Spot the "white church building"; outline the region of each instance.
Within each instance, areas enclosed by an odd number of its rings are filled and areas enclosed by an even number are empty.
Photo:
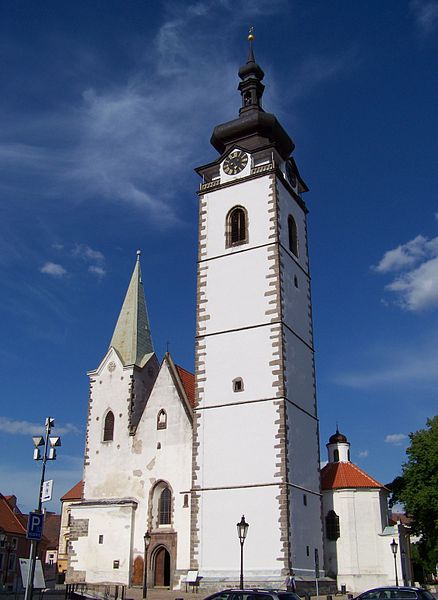
[[[348,443],[338,440],[329,444],[331,460],[323,472],[324,508],[322,503],[307,229],[307,207],[301,195],[308,190],[291,155],[295,145],[274,115],[262,110],[263,72],[254,57],[250,34],[248,61],[239,69],[241,102],[238,118],[215,127],[210,141],[219,154],[215,160],[196,169],[202,179],[199,190],[199,234],[197,284],[197,307],[194,375],[175,364],[169,352],[160,363],[154,352],[143,287],[139,253],[108,350],[96,369],[89,372],[90,386],[85,449],[82,497],[68,503],[67,527],[63,531],[67,565],[66,583],[108,584],[179,588],[190,570],[197,573],[204,587],[219,588],[239,582],[241,554],[235,526],[243,514],[250,525],[245,547],[245,583],[254,586],[280,587],[293,571],[298,582],[315,580],[315,557],[319,557],[322,577],[325,545],[325,568],[350,590],[356,590],[355,571],[365,566],[376,573],[372,560],[388,540],[369,548],[369,565],[353,552],[354,527],[371,527],[384,536],[384,486],[369,484],[366,496],[329,485],[330,474],[344,464],[354,469],[346,455]],[[327,534],[330,511],[336,514],[341,535],[334,539]],[[357,509],[367,520],[356,522]]]
[[[262,110],[263,71],[255,61],[250,34],[248,61],[239,69],[241,104],[238,118],[215,127],[210,141],[220,156],[196,170],[202,178],[199,191],[199,234],[195,376],[175,364],[168,353],[160,364],[153,348],[138,257],[108,351],[96,369],[91,372],[82,500],[70,505],[67,582],[142,584],[146,557],[147,586],[179,586],[189,570],[197,571],[205,586],[239,581],[240,566],[236,524],[244,514],[251,527],[245,546],[245,579],[255,585],[281,585],[292,570],[301,579],[313,579],[315,550],[322,558],[323,538],[319,476],[319,447],[315,389],[313,335],[307,236],[307,209],[301,195],[308,190],[291,155],[295,145],[274,115]],[[145,554],[144,535],[150,541]]]

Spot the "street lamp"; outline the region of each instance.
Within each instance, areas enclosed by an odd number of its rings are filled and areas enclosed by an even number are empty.
[[[390,545],[392,553],[393,553],[394,560],[395,578],[395,582],[397,588],[399,586],[398,579],[397,567],[396,556],[397,555],[398,545],[394,538],[393,539]]]
[[[151,538],[151,536],[148,529],[144,535],[144,563],[143,586],[143,598],[144,600],[147,596],[147,558],[148,548],[150,544]]]
[[[237,525],[237,530],[240,543],[240,589],[243,589],[243,546],[246,538],[249,525],[245,520],[244,514],[242,516],[241,521]]]
[[[34,450],[33,457],[36,461],[42,460],[41,475],[39,489],[38,506],[35,512],[42,514],[42,496],[44,483],[46,464],[47,460],[56,460],[56,448],[62,445],[60,437],[49,437],[51,430],[54,426],[54,419],[48,416],[45,420],[45,437],[41,436],[33,437]],[[24,600],[32,600],[34,575],[38,544],[39,539],[31,539],[31,549],[30,553],[28,574]]]

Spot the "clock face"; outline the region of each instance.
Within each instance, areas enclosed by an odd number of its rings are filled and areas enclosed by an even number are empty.
[[[286,170],[289,181],[294,188],[296,185],[296,177],[295,173],[294,173],[291,165],[290,162],[287,162],[286,165]]]
[[[223,164],[223,168],[224,172],[228,175],[234,175],[240,173],[246,166],[248,162],[248,155],[240,150],[235,150],[226,158]]]

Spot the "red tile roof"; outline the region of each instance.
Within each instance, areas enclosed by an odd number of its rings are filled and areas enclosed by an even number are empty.
[[[81,500],[83,496],[84,481],[80,481],[61,497],[61,501],[64,501]]]
[[[321,486],[322,490],[338,489],[345,488],[385,488],[385,486],[368,475],[357,466],[350,462],[335,462],[326,464],[321,471]]]
[[[50,548],[57,548],[58,544],[61,522],[61,516],[53,513],[48,512],[45,516],[43,530],[43,535],[47,540]]]
[[[19,515],[15,514],[7,500],[1,493],[0,495],[0,529],[3,529],[6,533],[25,535],[26,533],[26,528],[19,519]]]
[[[187,396],[191,406],[194,407],[195,405],[195,376],[191,373],[179,366],[175,365]]]

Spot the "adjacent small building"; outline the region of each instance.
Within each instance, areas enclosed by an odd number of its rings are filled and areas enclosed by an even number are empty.
[[[353,463],[350,458],[350,444],[345,436],[337,430],[335,434],[331,436],[327,445],[328,453],[328,462],[321,471],[321,487],[323,498],[325,569],[327,576],[337,578],[338,588],[345,586],[347,591],[357,593],[373,587],[396,584],[396,568],[398,583],[407,585],[412,583],[409,537],[409,530],[401,521],[395,522],[391,520],[388,511],[388,489]],[[393,539],[397,546],[391,546]],[[398,550],[394,556],[393,549]]]

